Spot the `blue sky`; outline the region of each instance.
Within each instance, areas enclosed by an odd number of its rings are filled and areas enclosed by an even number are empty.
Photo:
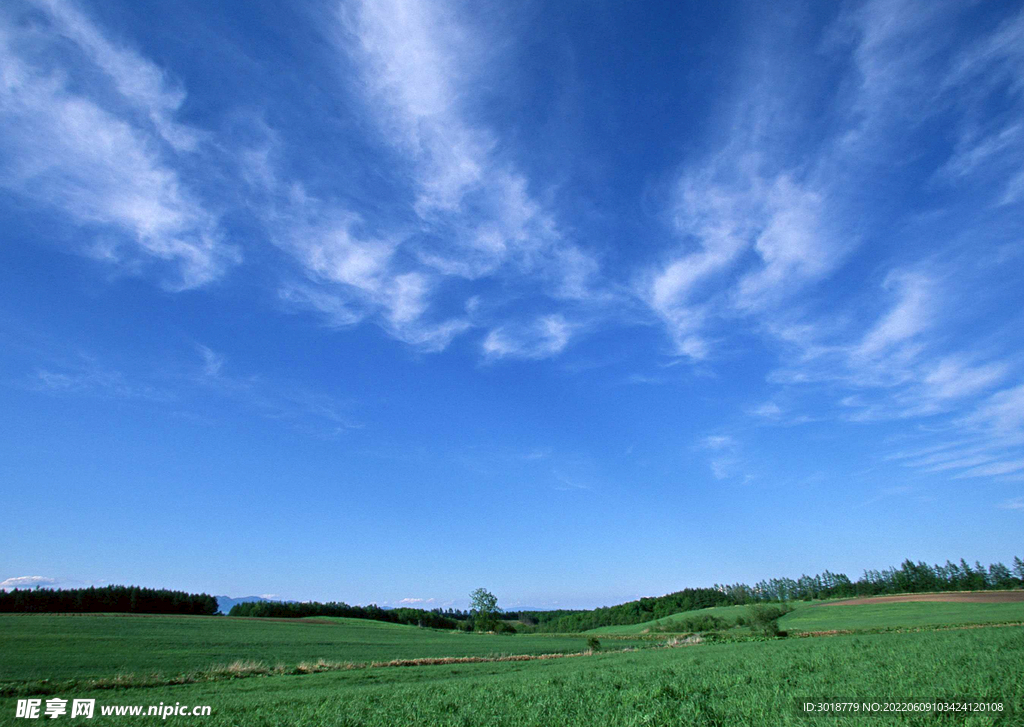
[[[6,513],[0,533],[0,580],[7,584],[133,583],[227,594],[394,604],[464,605],[472,588],[488,586],[505,606],[596,606],[681,588],[830,570],[857,574],[905,559],[1007,561],[1017,554],[1024,513],[1024,240],[1024,14],[1012,3],[894,2],[784,4],[469,3],[402,0],[332,3],[79,3],[66,0],[14,0],[0,8],[0,433],[0,476]]]

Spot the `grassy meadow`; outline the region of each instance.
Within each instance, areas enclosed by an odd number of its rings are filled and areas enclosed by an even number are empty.
[[[630,635],[639,635],[663,631],[667,633],[683,632],[687,630],[678,628],[683,621],[693,616],[704,616],[708,615],[723,619],[729,624],[735,624],[738,618],[748,618],[750,610],[749,606],[720,606],[682,612],[658,619],[636,624],[608,626],[591,629],[585,633],[599,636]],[[789,605],[796,609],[811,605],[803,602],[796,602]]]
[[[213,715],[204,718],[170,717],[171,722],[211,725],[284,725],[388,727],[395,725],[479,726],[622,725],[764,726],[795,725],[1021,725],[1024,707],[1024,628],[997,628],[756,641],[607,653],[556,660],[369,669],[312,674],[259,677],[178,686],[77,692],[62,695],[95,698],[98,706],[116,704],[209,704]],[[907,714],[803,714],[797,704],[825,699],[900,702],[960,698],[1004,702],[1003,713],[947,715]],[[137,724],[141,718],[98,716],[81,724]],[[0,724],[15,724],[13,698],[0,701]]]
[[[931,627],[936,626],[1024,622],[1024,602],[1006,603],[907,602],[901,603],[869,603],[853,605],[823,605],[795,610],[780,619],[780,628],[792,631],[861,630]]]
[[[837,630],[876,631],[891,629],[922,628],[950,625],[989,624],[1024,622],[1024,601],[1008,603],[905,602],[901,603],[866,603],[849,605],[796,601],[789,605],[794,609],[779,620],[779,627],[791,633]],[[586,633],[600,636],[639,636],[650,633],[687,632],[686,623],[691,617],[709,615],[722,619],[731,627],[739,619],[749,619],[749,606],[724,606],[679,613],[665,618],[638,624],[597,628]]]
[[[177,616],[0,614],[0,643],[4,646],[0,663],[0,682],[98,678],[127,673],[172,675],[241,660],[292,667],[302,661],[362,662],[435,657],[579,652],[587,648],[585,636],[574,635],[490,635],[437,630],[358,619],[283,620]],[[631,646],[631,641],[615,641],[619,647]]]
[[[651,623],[588,634],[467,634],[355,619],[245,619],[222,617],[22,614],[0,616],[0,725],[25,723],[14,718],[17,698],[94,698],[102,705],[210,704],[210,717],[169,717],[169,722],[211,725],[283,725],[389,727],[393,725],[601,725],[964,725],[1022,725],[1024,715],[1024,625],[939,630],[942,624],[988,624],[1024,620],[1024,604],[916,603],[845,605],[800,604],[779,622],[791,638],[754,639],[743,629],[729,629],[733,639],[686,644],[666,633],[639,633]],[[797,706],[804,701],[912,702],[962,699],[1003,703],[1003,712],[963,714],[805,714]],[[413,659],[560,654],[568,657],[509,661],[422,663]],[[661,620],[669,623],[696,614],[712,614],[731,624],[747,607],[728,607],[689,612]],[[146,718],[97,714],[92,720],[63,718],[70,724],[132,724]],[[800,632],[861,630],[857,633],[794,639]],[[601,637],[602,650],[587,653],[587,636]],[[920,631],[885,633],[885,629],[921,627]]]

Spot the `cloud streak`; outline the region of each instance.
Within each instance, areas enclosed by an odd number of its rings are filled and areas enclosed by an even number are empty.
[[[12,590],[17,588],[28,589],[39,587],[52,587],[58,584],[57,580],[52,578],[36,575],[38,576],[24,576],[8,578],[0,582],[0,590]]]
[[[5,156],[0,168],[0,185],[43,208],[60,211],[61,215],[92,232],[93,242],[78,251],[118,265],[122,270],[135,271],[161,261],[174,272],[164,277],[165,287],[176,290],[198,287],[217,279],[241,259],[238,248],[226,243],[217,218],[189,188],[174,164],[174,152],[163,149],[161,133],[188,148],[189,131],[170,121],[183,96],[165,89],[159,69],[130,52],[115,48],[86,17],[63,2],[44,2],[48,21],[31,23],[30,31],[15,32],[16,6],[0,14],[0,117],[6,130],[1,143]],[[118,93],[101,104],[98,94],[88,97],[73,89],[96,77],[111,78]],[[73,41],[83,63],[51,70],[60,36]],[[131,109],[145,107],[153,125],[139,124]]]

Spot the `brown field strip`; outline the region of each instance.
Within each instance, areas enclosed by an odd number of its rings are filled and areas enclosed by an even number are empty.
[[[814,606],[861,605],[912,602],[944,602],[967,603],[1007,603],[1024,602],[1024,590],[1012,591],[987,591],[965,592],[929,593],[908,594],[847,599],[838,601],[816,604]]]

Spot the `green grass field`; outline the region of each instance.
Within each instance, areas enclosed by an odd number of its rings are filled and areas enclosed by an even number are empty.
[[[1024,622],[1024,602],[1008,603],[973,603],[919,602],[845,605],[831,605],[799,601],[789,604],[795,609],[779,620],[780,629],[795,632],[842,630],[877,630],[952,625]],[[691,616],[714,615],[733,625],[737,618],[749,616],[749,606],[729,606],[703,609],[681,613],[646,623],[598,628],[587,632],[596,635],[639,635],[664,629],[668,632],[675,630],[674,625]]]
[[[308,725],[312,727],[381,727],[395,725],[765,725],[1024,725],[1024,626],[719,642],[664,649],[651,640],[607,639],[605,648],[643,648],[548,660],[339,668],[338,662],[367,663],[403,659],[521,654],[579,653],[587,647],[582,635],[491,635],[455,633],[355,619],[330,619],[327,623],[211,617],[145,617],[122,615],[4,615],[0,617],[0,679],[14,696],[0,697],[0,725],[25,723],[14,718],[17,698],[93,698],[102,706],[175,704],[210,705],[211,717],[168,717],[171,723],[212,725]],[[790,632],[847,629],[875,631],[891,628],[1023,620],[1022,604],[907,603],[812,607],[803,603],[781,621]],[[803,714],[797,706],[804,701],[913,702],[952,699],[1003,703],[1004,712],[965,714]],[[63,718],[70,724],[131,724],[147,718],[98,714],[91,720]],[[336,663],[329,672],[297,674],[289,667],[322,659]],[[247,671],[202,672],[234,661],[262,662],[267,668]],[[164,677],[201,672],[202,680],[170,686]],[[745,607],[698,610],[732,621]],[[101,690],[91,681],[119,674],[135,676]]]
[[[149,674],[155,672],[170,675],[245,659],[292,666],[302,661],[382,661],[403,658],[578,652],[586,649],[586,639],[580,636],[467,634],[357,619],[331,619],[332,623],[211,617],[0,614],[0,682],[108,677],[120,673]],[[616,641],[616,646],[630,646],[630,642]]]
[[[974,624],[1024,622],[1024,602],[1004,603],[905,602],[901,603],[842,605],[824,605],[796,610],[779,620],[780,628],[792,631],[861,630],[923,627],[958,624]]]
[[[210,725],[307,725],[311,727],[390,727],[396,725],[504,726],[675,725],[699,726],[872,725],[1016,725],[1024,718],[1024,627],[1002,627],[970,630],[844,636],[706,645],[669,649],[653,649],[544,661],[369,669],[298,676],[268,676],[180,686],[82,692],[63,696],[96,698],[98,705],[203,704],[213,707],[209,718],[171,717],[167,722]],[[949,699],[1003,702],[1004,712],[966,715],[891,714],[805,715],[796,706],[804,701],[852,700],[884,703]],[[91,720],[77,720],[82,724],[135,725],[146,718],[98,716]],[[0,700],[0,724],[16,724],[13,698]]]
[[[644,623],[626,625],[601,627],[587,631],[588,634],[601,635],[638,635],[657,631],[663,628],[671,629],[674,624],[690,616],[699,615],[711,615],[721,618],[730,623],[735,623],[737,617],[741,616],[746,617],[749,613],[749,606],[720,606],[679,613]],[[796,602],[790,605],[797,609],[811,604]]]

